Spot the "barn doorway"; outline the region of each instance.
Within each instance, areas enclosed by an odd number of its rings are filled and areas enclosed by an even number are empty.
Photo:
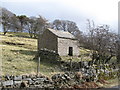
[[[69,54],[67,55],[72,56],[73,56],[73,47],[69,47]]]

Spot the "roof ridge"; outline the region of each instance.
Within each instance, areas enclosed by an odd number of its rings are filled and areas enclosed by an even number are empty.
[[[57,31],[55,32],[60,32],[67,33],[65,32],[69,33],[68,31],[58,30],[53,29],[49,28],[46,29]],[[72,33],[70,33],[70,34],[71,34]]]
[[[67,31],[57,30],[52,29],[50,28],[46,28],[58,37],[62,38],[75,39],[74,35],[73,35]]]

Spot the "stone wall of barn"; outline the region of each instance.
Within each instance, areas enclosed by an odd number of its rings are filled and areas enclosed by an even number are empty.
[[[46,29],[43,34],[39,36],[38,43],[38,50],[45,49],[45,48],[49,50],[55,51],[57,53],[58,50],[57,45],[57,38],[53,33]]]
[[[69,53],[69,47],[73,47],[73,56],[78,56],[79,54],[79,48],[77,44],[78,44],[77,41],[77,40],[68,39],[62,38],[58,38],[58,54],[61,56],[67,56]]]

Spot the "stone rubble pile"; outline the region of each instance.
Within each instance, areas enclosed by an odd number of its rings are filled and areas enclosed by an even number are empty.
[[[42,75],[39,76],[35,75],[31,75],[27,76],[27,75],[18,76],[14,76],[10,75],[12,76],[7,75],[6,76],[0,77],[0,87],[5,88],[20,88],[29,87],[33,88],[31,87],[35,88],[34,87],[44,88],[48,87],[52,87],[53,82],[51,82],[53,81],[49,79],[49,78]]]
[[[27,87],[32,88],[37,88],[35,87],[40,88],[73,88],[75,86],[80,85],[85,82],[94,82],[99,81],[100,78],[98,77],[104,77],[102,76],[106,75],[106,77],[116,77],[117,75],[117,73],[119,69],[111,67],[108,65],[101,66],[103,65],[96,66],[94,65],[89,65],[88,62],[82,62],[76,65],[74,62],[74,67],[73,66],[71,70],[71,67],[67,62],[66,66],[63,67],[63,69],[69,68],[69,70],[64,72],[63,74],[61,71],[61,73],[53,75],[51,78],[49,78],[43,75],[24,75],[14,76],[12,75],[0,76],[0,87],[3,88],[23,88]],[[75,69],[73,68],[77,68],[78,69]],[[72,71],[69,71],[70,70]],[[75,71],[76,70],[78,71]]]
[[[13,75],[9,76],[10,75],[3,76],[0,77],[0,87],[3,88],[23,88],[27,87],[32,88],[38,87],[39,88],[72,88],[73,86],[74,85],[81,84],[86,81],[87,81],[86,79],[81,72],[64,72],[66,73],[61,73],[53,75],[51,78],[46,77],[42,75],[36,76],[38,75],[31,75],[27,76],[29,75],[15,76],[11,76]]]
[[[115,66],[113,65],[115,64],[108,65],[110,64],[100,65],[91,65],[91,64],[90,60],[89,62],[87,61],[76,62],[72,62],[72,64],[69,62],[63,62],[62,60],[61,64],[62,62],[61,67],[61,69],[64,71],[68,71],[81,72],[85,78],[87,82],[88,81],[97,81],[99,77],[99,76],[103,76],[104,73],[104,76],[109,77],[113,78],[111,77],[117,77],[117,73],[119,69]]]

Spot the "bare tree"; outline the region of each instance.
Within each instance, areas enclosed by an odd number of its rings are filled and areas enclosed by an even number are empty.
[[[95,47],[94,45],[96,52],[97,50],[97,56],[99,60],[99,63],[108,63],[108,60],[109,62],[114,55],[115,57],[116,51],[116,45],[117,35],[110,32],[109,31],[109,27],[106,25],[102,25],[104,26],[100,26],[95,29],[95,34],[94,43]]]
[[[89,36],[85,39],[87,39],[86,42],[86,44],[90,44],[86,47],[92,50],[92,58],[93,62],[99,64],[97,63],[101,64],[99,63],[103,64],[108,63],[111,59],[112,57],[116,55],[116,45],[117,35],[113,33],[112,33],[109,31],[110,29],[108,25],[99,25],[101,26],[93,27],[89,26]],[[90,26],[90,23],[89,24]]]
[[[17,32],[21,29],[21,25],[20,25],[19,20],[16,16],[15,13],[14,16],[11,17],[11,21],[10,21],[11,23],[11,27],[12,31]]]
[[[58,20],[54,20],[52,24],[52,27],[50,27],[56,30],[62,30],[61,22],[62,24],[61,20],[57,19]]]
[[[25,15],[21,15],[16,17],[20,20],[19,21],[21,26],[19,27],[21,27],[20,32],[23,32],[27,23],[28,17]]]
[[[39,15],[39,18],[36,18],[35,24],[34,25],[33,32],[34,38],[37,38],[38,35],[43,33],[44,29],[46,28],[48,23],[47,24],[48,20],[47,20],[43,17]]]
[[[34,28],[36,21],[36,17],[31,17],[27,19],[27,22],[26,27],[25,27],[29,34],[32,39],[33,36]]]
[[[11,22],[10,24],[11,16],[4,11],[4,8],[2,11],[2,22],[4,35],[7,33],[10,28]]]

